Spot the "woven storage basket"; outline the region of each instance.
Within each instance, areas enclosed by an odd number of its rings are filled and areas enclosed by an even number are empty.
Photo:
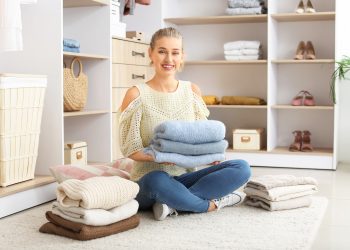
[[[22,75],[0,74],[0,186],[6,186],[34,178],[35,169],[38,149],[40,130],[42,111],[46,86],[46,76],[28,75]]]
[[[85,107],[87,99],[88,89],[88,78],[83,72],[82,64],[79,58],[75,57],[71,63],[70,68],[64,68],[64,111],[80,111]],[[76,77],[73,69],[75,61],[79,63],[80,68],[79,72]]]

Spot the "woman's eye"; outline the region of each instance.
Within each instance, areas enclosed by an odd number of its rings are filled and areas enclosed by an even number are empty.
[[[165,54],[167,52],[163,51],[159,51],[160,54]]]

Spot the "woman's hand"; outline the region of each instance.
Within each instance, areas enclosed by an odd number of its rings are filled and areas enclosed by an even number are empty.
[[[169,166],[173,166],[176,164],[169,162],[162,162],[164,163],[159,163],[161,164]]]
[[[219,161],[215,161],[212,163],[208,165],[213,165],[214,166],[219,164],[221,162]]]

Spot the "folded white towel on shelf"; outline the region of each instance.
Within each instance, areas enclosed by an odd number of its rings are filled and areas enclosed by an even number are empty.
[[[238,55],[240,56],[232,55],[225,55],[225,60],[231,61],[240,60],[256,60],[261,59],[261,55]]]
[[[292,199],[281,201],[270,201],[260,197],[256,196],[247,196],[245,202],[246,205],[257,207],[261,207],[262,208],[270,211],[274,211],[292,209],[311,206],[312,200],[310,196],[304,196]]]
[[[234,41],[228,42],[224,44],[224,50],[227,51],[235,49],[258,49],[262,46],[261,45],[260,41],[240,40],[238,41]]]
[[[258,55],[262,53],[261,49],[235,49],[231,50],[225,50],[224,53],[226,55],[232,55],[236,56],[247,55]]]
[[[113,208],[109,210],[99,209],[87,209],[79,207],[69,207],[69,208],[61,206],[59,202],[53,202],[52,207],[52,213],[70,221],[81,223],[86,225],[97,226],[103,226],[107,225],[129,218],[137,213],[139,205],[135,199],[133,199],[128,202],[120,206]]]
[[[286,200],[303,196],[307,195],[311,195],[315,193],[317,191],[317,187],[315,185],[311,185],[305,184],[307,185],[300,185],[290,186],[278,187],[266,190],[262,190],[246,186],[243,191],[249,196],[259,197],[272,201],[279,201]]]
[[[231,8],[243,7],[245,8],[258,7],[260,6],[262,1],[258,0],[228,0],[228,6]]]
[[[226,8],[225,13],[229,15],[247,15],[262,14],[262,7],[260,6],[261,7],[244,8]]]
[[[246,186],[249,187],[262,190],[268,190],[277,187],[289,186],[302,185],[306,185],[308,184],[317,186],[317,180],[311,177],[298,177],[291,175],[261,175],[263,176],[252,177],[249,181]]]

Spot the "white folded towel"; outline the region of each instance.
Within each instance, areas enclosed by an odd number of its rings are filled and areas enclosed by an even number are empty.
[[[224,44],[224,50],[229,51],[227,50],[240,49],[258,49],[262,46],[261,45],[260,41],[252,41],[246,40],[242,40],[240,41],[236,41],[228,42]]]
[[[82,207],[87,209],[98,208],[105,209],[107,210],[124,204],[130,200],[135,198],[139,190],[138,184],[132,181],[117,176],[105,177],[98,177],[94,177],[84,180],[70,179],[63,182],[58,185],[56,193],[58,201],[62,207]]]
[[[279,201],[286,200],[303,196],[308,195],[314,194],[317,190],[317,187],[314,185],[294,185],[296,186],[292,186],[278,187],[266,190],[262,190],[246,186],[243,191],[249,196],[256,196],[272,201]]]
[[[240,60],[256,60],[261,59],[261,55],[242,55],[238,56],[234,55],[225,55],[225,60],[231,61]]]
[[[57,202],[53,202],[52,207],[52,213],[70,221],[81,223],[86,225],[97,226],[103,226],[111,224],[128,218],[136,214],[139,206],[138,202],[134,198],[128,202],[120,206],[113,208],[109,210],[99,209],[87,209],[79,207],[73,207],[67,208],[62,206]]]
[[[246,55],[258,55],[262,53],[261,49],[235,49],[231,50],[225,50],[224,53],[226,55],[233,55],[237,56]]]
[[[263,190],[267,189],[268,190],[272,188],[279,187],[287,186],[304,185],[309,184],[317,186],[317,182],[314,178],[310,177],[298,177],[291,175],[263,175],[256,177],[252,177],[249,181],[246,186],[258,189]]]
[[[225,13],[229,15],[247,15],[262,14],[262,8],[260,5],[259,7],[243,8],[240,7],[236,8],[226,8]]]
[[[270,201],[260,197],[254,197],[256,196],[248,197],[247,195],[245,202],[246,205],[257,207],[261,207],[262,208],[270,211],[274,211],[292,209],[311,206],[312,200],[310,196],[304,196],[292,199],[281,201]]]

